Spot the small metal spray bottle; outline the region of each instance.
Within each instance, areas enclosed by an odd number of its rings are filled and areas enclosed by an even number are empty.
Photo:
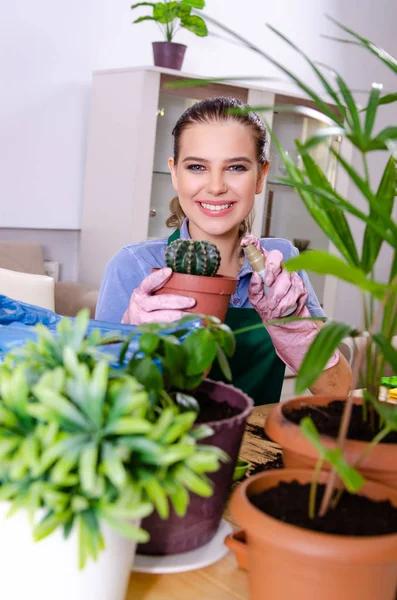
[[[264,283],[265,279],[265,257],[252,243],[244,248],[245,253],[248,260],[253,270],[257,272],[261,278]],[[297,308],[297,303],[286,311],[280,316],[285,317],[289,316],[295,312]],[[267,296],[270,288],[264,284],[264,292]]]

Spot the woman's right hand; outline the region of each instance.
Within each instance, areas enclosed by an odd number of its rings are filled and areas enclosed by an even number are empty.
[[[186,309],[192,308],[196,303],[195,299],[183,296],[168,294],[164,294],[156,296],[153,293],[163,287],[166,282],[172,277],[172,270],[166,267],[149,274],[135,290],[131,295],[129,305],[122,318],[122,324],[139,325],[143,323],[162,322],[166,323],[178,320],[186,314]]]

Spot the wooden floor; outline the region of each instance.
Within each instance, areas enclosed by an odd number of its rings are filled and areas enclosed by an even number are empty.
[[[213,565],[205,568],[178,574],[157,575],[137,573],[132,573],[131,576],[126,600],[249,600],[248,579],[246,572],[238,568],[234,554],[229,552],[224,558]],[[266,440],[263,434],[263,427],[265,419],[271,407],[263,406],[255,409],[249,419],[241,447],[240,456],[256,464],[266,462],[275,458],[280,450],[276,444]],[[226,513],[226,518],[236,530],[239,526],[234,523],[230,515]]]

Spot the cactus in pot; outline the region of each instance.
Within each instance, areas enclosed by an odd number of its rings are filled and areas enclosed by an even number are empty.
[[[216,245],[204,240],[202,241],[183,239],[179,239],[170,243],[166,250],[165,257],[166,264],[175,272],[185,274],[211,277],[215,275],[220,267],[221,259],[219,250]]]
[[[196,300],[196,305],[188,311],[208,316],[214,316],[224,322],[231,295],[235,292],[238,280],[237,278],[224,276],[217,274],[221,263],[221,258],[219,250],[216,245],[208,241],[202,240],[178,239],[169,244],[165,253],[165,264],[174,271],[172,278],[155,294],[174,294],[192,297]]]

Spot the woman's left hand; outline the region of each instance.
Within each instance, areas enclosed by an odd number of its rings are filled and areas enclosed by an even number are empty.
[[[290,273],[282,268],[283,257],[281,252],[277,250],[266,252],[262,247],[259,240],[254,235],[248,235],[243,238],[241,242],[242,247],[252,243],[264,254],[266,261],[265,269],[266,269],[265,281],[264,283],[258,273],[253,272],[248,293],[250,301],[260,316],[271,338],[277,354],[293,372],[297,373],[308,350],[319,330],[314,321],[310,320],[299,320],[292,322],[283,322],[281,319],[278,325],[266,325],[267,322],[280,318],[292,306],[296,305],[296,309],[292,316],[304,319],[311,316],[306,306],[308,293],[302,280],[296,272]],[[325,366],[325,370],[336,365],[339,359],[339,354],[337,350]],[[265,295],[264,284],[270,288]]]

